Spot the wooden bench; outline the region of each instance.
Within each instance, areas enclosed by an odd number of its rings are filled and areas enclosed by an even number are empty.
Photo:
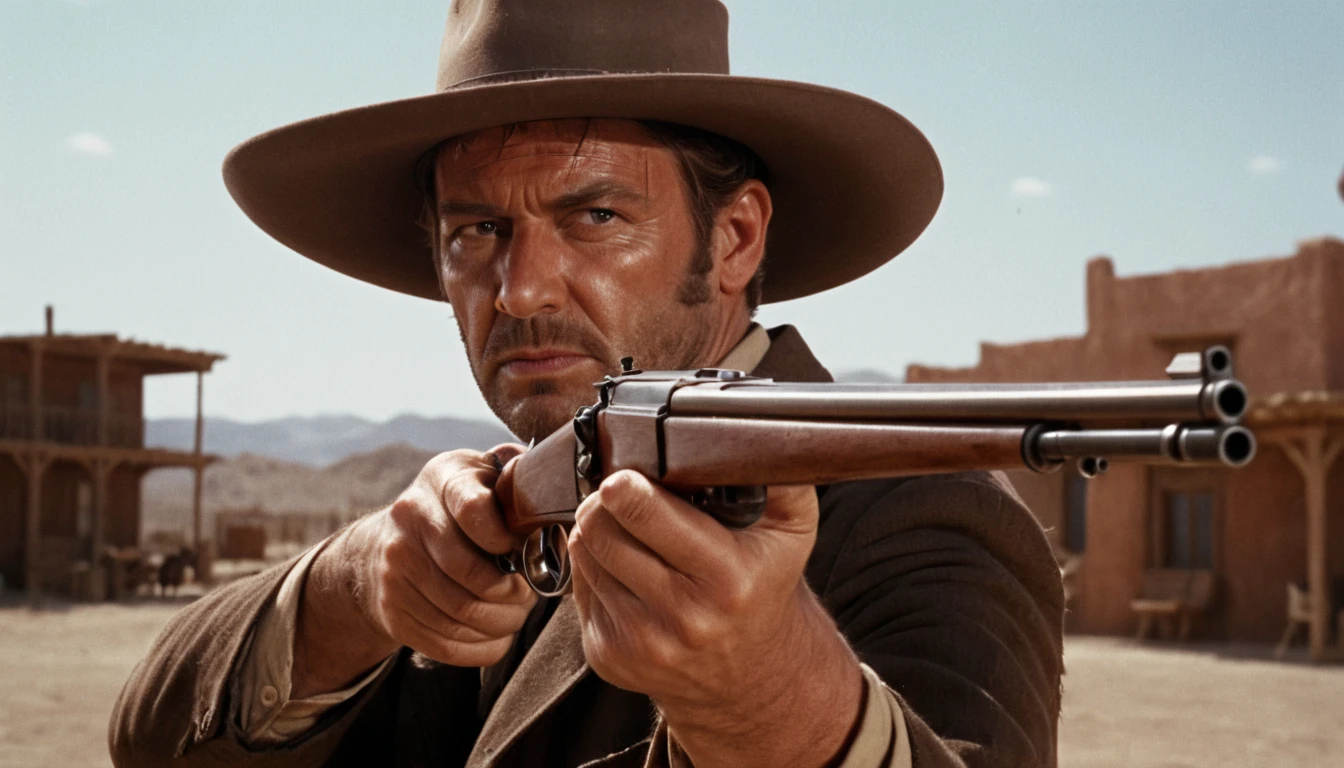
[[[1131,601],[1131,609],[1140,616],[1136,639],[1142,641],[1151,634],[1155,621],[1162,620],[1170,633],[1171,622],[1175,620],[1178,628],[1177,638],[1182,641],[1188,640],[1193,616],[1206,612],[1212,600],[1215,580],[1213,572],[1204,570],[1152,569],[1145,572],[1140,596]]]

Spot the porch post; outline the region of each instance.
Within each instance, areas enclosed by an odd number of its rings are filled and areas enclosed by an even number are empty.
[[[91,581],[90,588],[93,599],[102,600],[106,593],[104,574],[100,564],[104,542],[104,534],[108,503],[108,480],[112,464],[105,458],[100,457],[93,460],[89,466],[93,482],[93,518],[91,522],[91,540],[89,556]],[[98,445],[101,451],[106,451],[109,445],[109,413],[110,407],[109,384],[109,373],[112,350],[104,350],[98,356],[96,365],[97,385],[97,417]]]
[[[41,602],[40,531],[42,481],[51,458],[33,451],[24,464],[28,482],[27,514],[25,532],[25,553],[26,589],[30,604],[35,605]]]
[[[203,433],[203,378],[204,372],[197,370],[197,377],[196,419],[194,441],[194,476],[192,520],[192,534],[193,548],[199,557],[201,553],[202,515],[202,478],[203,468],[202,455]]]
[[[1326,478],[1329,468],[1344,446],[1344,440],[1337,439],[1327,444],[1325,427],[1321,425],[1311,425],[1302,431],[1301,447],[1287,439],[1282,444],[1284,451],[1297,467],[1303,476],[1306,494],[1308,575],[1308,592],[1311,604],[1310,643],[1310,658],[1314,661],[1322,661],[1325,655],[1330,622],[1330,609],[1327,556]]]
[[[43,409],[43,360],[44,346],[39,342],[32,342],[29,346],[31,361],[30,388],[29,397],[32,422],[30,439],[35,443],[43,442],[45,437]]]
[[[107,517],[109,496],[108,485],[114,462],[104,459],[98,459],[91,462],[91,471],[93,482],[93,515],[91,537],[90,567],[91,581],[90,587],[94,601],[106,599],[107,589],[106,575],[101,566],[101,559],[104,543],[105,521]]]
[[[97,425],[98,445],[104,447],[109,445],[109,381],[110,353],[104,352],[99,355],[96,362],[97,390]]]
[[[48,460],[36,450],[45,437],[43,406],[43,359],[44,347],[41,342],[32,342],[29,346],[31,364],[29,401],[32,420],[30,438],[34,447],[28,458],[26,469],[28,484],[28,498],[25,533],[25,566],[28,598],[31,604],[37,604],[41,599],[40,540],[41,498],[42,481]]]

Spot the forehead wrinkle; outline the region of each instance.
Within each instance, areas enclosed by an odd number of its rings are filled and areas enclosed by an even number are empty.
[[[629,179],[633,183],[638,183],[639,175],[643,175],[646,195],[649,187],[649,164],[647,156],[642,166],[631,164],[607,157],[580,156],[576,157],[570,154],[548,153],[507,158],[467,168],[463,172],[447,174],[449,178],[455,177],[469,180],[473,183],[487,182],[491,175],[533,174],[550,178],[559,177],[561,184],[568,185],[574,177],[586,174],[603,175],[603,167],[609,169],[606,173]],[[530,168],[524,165],[520,169],[518,161],[543,160],[538,167]],[[545,158],[566,159],[563,168],[544,162]]]
[[[478,172],[462,176],[459,184],[445,184],[440,191],[442,201],[439,207],[442,215],[458,214],[491,217],[507,216],[510,209],[521,203],[524,209],[552,212],[590,205],[601,200],[631,203],[644,206],[651,202],[652,191],[647,162],[642,181],[629,166],[615,166],[626,172],[618,174],[595,172],[590,163],[584,163],[574,173],[570,167],[554,167],[532,172],[528,184],[515,186],[506,178]]]
[[[583,131],[573,151],[569,169],[566,174],[566,184],[572,176],[578,165],[585,142],[593,126],[593,121],[589,120],[585,122]]]

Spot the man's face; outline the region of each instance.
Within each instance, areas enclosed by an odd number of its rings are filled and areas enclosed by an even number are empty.
[[[518,437],[539,439],[562,426],[580,406],[595,401],[593,383],[618,369],[619,358],[629,355],[644,369],[679,369],[709,364],[719,293],[706,287],[708,255],[700,253],[677,157],[630,121],[593,119],[537,122],[506,129],[485,130],[446,145],[436,160],[437,260],[442,288],[454,311],[474,375],[491,408]]]

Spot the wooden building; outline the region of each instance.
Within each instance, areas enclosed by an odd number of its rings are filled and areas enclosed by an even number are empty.
[[[1305,584],[1310,612],[1310,645],[1313,658],[1325,657],[1333,640],[1344,578],[1344,422],[1344,242],[1327,238],[1303,243],[1292,257],[1117,279],[1111,260],[1101,257],[1088,262],[1086,282],[1087,326],[1084,336],[1007,345],[983,344],[978,365],[963,369],[910,366],[909,382],[956,382],[1099,380],[1159,378],[1173,354],[1223,343],[1233,350],[1235,373],[1252,393],[1248,422],[1260,440],[1259,454],[1248,467],[1235,471],[1115,465],[1100,478],[1087,482],[1067,474],[1013,473],[1016,486],[1048,529],[1060,554],[1074,562],[1068,629],[1084,633],[1128,634],[1138,626],[1131,604],[1151,568],[1212,572],[1216,592],[1197,629],[1204,637],[1273,642],[1285,629],[1289,584]]]
[[[201,401],[203,377],[223,355],[164,347],[106,335],[55,334],[52,329],[52,315],[49,307],[45,335],[0,337],[0,575],[8,586],[22,586],[35,599],[44,588],[62,592],[77,591],[97,599],[107,593],[105,555],[108,547],[136,547],[140,537],[140,480],[147,471],[160,467],[186,467],[196,469],[195,541],[200,548],[200,472],[214,457],[201,453]],[[144,443],[143,380],[147,375],[197,373],[197,417],[195,451],[188,452],[146,447]]]

